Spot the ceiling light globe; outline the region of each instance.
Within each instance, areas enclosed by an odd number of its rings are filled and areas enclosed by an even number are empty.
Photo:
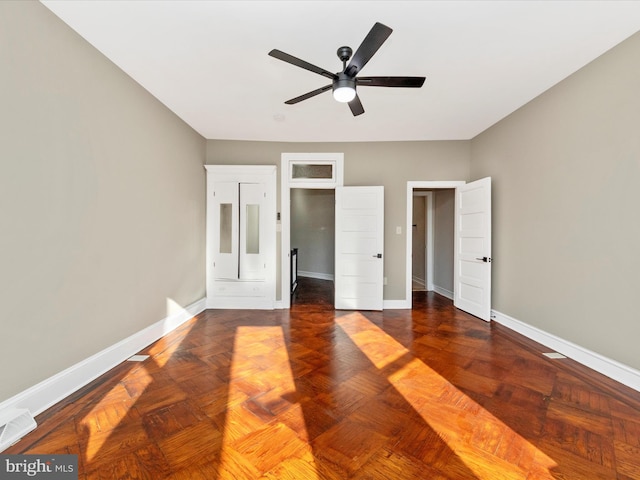
[[[339,102],[346,103],[350,102],[354,99],[356,95],[356,91],[353,87],[347,86],[342,87],[334,88],[333,93],[334,99]]]

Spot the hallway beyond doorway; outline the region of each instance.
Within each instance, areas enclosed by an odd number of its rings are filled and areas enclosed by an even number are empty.
[[[334,309],[334,283],[330,280],[325,280],[308,277],[298,277],[298,286],[291,298],[291,309],[294,310],[304,307],[318,309]]]

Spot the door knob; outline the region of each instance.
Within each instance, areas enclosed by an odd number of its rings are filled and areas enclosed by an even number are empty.
[[[492,262],[491,261],[491,259],[492,258],[484,256],[486,257],[479,257],[481,258],[476,257],[476,260],[480,260],[486,263]]]
[[[382,258],[382,254],[380,253],[376,254],[374,254],[373,257],[376,258]]]

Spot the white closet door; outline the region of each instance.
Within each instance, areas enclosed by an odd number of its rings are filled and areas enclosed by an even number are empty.
[[[238,253],[238,182],[215,182],[213,190],[213,208],[211,214],[216,230],[213,234],[213,274],[215,279],[237,279],[239,274]]]
[[[239,225],[240,243],[239,266],[240,279],[247,280],[264,280],[266,265],[264,255],[264,250],[260,236],[265,221],[265,200],[266,196],[264,184],[256,183],[240,183],[240,192]]]

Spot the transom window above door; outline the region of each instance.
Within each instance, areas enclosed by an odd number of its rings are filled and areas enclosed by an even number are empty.
[[[312,179],[317,180],[332,180],[336,177],[334,173],[335,168],[335,164],[331,162],[322,164],[316,163],[299,163],[295,162],[291,164],[292,169],[291,176],[292,181],[302,179],[308,180]]]
[[[328,187],[335,186],[339,177],[339,169],[338,162],[334,160],[298,159],[293,159],[288,161],[288,183],[294,188],[303,185],[307,188],[311,185]]]

